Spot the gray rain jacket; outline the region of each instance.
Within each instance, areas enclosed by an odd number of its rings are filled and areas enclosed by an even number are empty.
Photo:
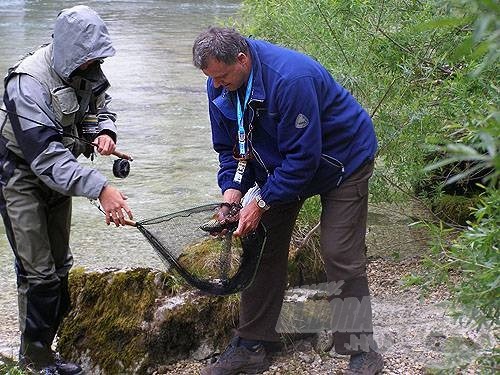
[[[62,194],[96,199],[107,182],[105,177],[96,170],[80,165],[76,159],[82,152],[89,151],[88,146],[73,138],[62,135],[61,131],[75,135],[81,136],[81,121],[86,114],[96,114],[98,119],[98,131],[109,135],[116,140],[115,114],[108,111],[107,106],[110,98],[105,92],[110,86],[99,65],[93,64],[83,72],[76,69],[90,60],[106,58],[115,54],[106,26],[96,12],[84,5],[63,10],[58,16],[54,26],[53,42],[41,47],[24,58],[9,70],[5,83],[4,104],[7,110],[44,124],[43,126],[11,114],[0,118],[1,134],[7,141],[7,148],[30,166],[31,170],[50,188]]]

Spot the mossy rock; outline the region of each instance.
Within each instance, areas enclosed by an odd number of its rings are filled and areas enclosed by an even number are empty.
[[[304,244],[301,242],[306,234],[304,230],[299,230],[297,227],[294,231],[292,242],[290,249],[288,267],[288,286],[292,287],[315,284],[326,282],[326,274],[324,264],[320,254],[319,234],[319,230],[313,233],[309,240]]]
[[[446,222],[454,224],[465,225],[473,216],[472,208],[476,206],[479,201],[478,196],[469,197],[458,195],[452,195],[444,194],[434,198],[432,205],[433,212],[441,219]]]
[[[80,268],[70,272],[70,291],[73,308],[62,324],[59,332],[58,349],[64,357],[81,363],[88,372],[95,374],[136,374],[148,373],[159,366],[183,359],[208,348],[215,352],[225,347],[238,321],[239,294],[226,297],[204,296],[189,288],[176,273],[164,272],[143,268],[122,271],[86,272]],[[319,254],[319,238],[317,232],[305,246],[297,245],[296,240],[292,241],[289,259],[289,286],[321,283],[326,280],[323,263]],[[194,252],[185,261],[194,262],[187,267],[200,271],[200,276],[210,260],[208,252],[203,248]],[[302,238],[304,233],[296,233],[295,238]]]
[[[169,273],[145,269],[86,273],[81,269],[76,269],[70,273],[70,292],[74,307],[63,323],[59,332],[58,349],[64,357],[81,363],[88,372],[95,374],[107,374],[148,373],[148,368],[187,357],[201,345],[208,345],[216,350],[222,348],[227,342],[237,319],[237,307],[238,301],[236,297],[222,298],[202,296],[193,292],[187,292],[182,289],[172,289]]]

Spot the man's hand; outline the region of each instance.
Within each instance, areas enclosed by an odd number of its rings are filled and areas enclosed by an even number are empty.
[[[97,151],[102,155],[108,155],[112,154],[115,150],[116,146],[114,141],[113,140],[110,136],[106,134],[102,134],[97,137],[94,142],[98,145],[97,147]]]
[[[108,185],[103,188],[99,196],[100,203],[106,215],[106,223],[109,225],[112,220],[118,228],[119,225],[126,225],[125,221],[125,217],[123,211],[127,213],[129,219],[133,219],[132,213],[126,202],[127,197],[114,187]]]
[[[234,203],[230,204],[225,202],[220,204],[212,218],[212,219],[205,223],[200,226],[200,230],[201,229],[208,232],[214,236],[222,236],[226,234],[230,229],[232,230],[236,229],[238,222],[239,216],[239,212],[242,206],[238,203]]]
[[[237,203],[239,204],[242,198],[242,194],[241,191],[234,189],[228,189],[224,192],[223,197],[223,202],[230,203]]]
[[[239,215],[239,224],[237,229],[234,233],[235,236],[243,237],[255,230],[257,227],[263,214],[265,211],[257,206],[255,199],[251,199],[253,200],[240,210]]]

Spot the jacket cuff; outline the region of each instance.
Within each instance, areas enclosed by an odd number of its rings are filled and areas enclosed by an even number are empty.
[[[111,137],[116,144],[117,139],[116,128],[116,127],[113,121],[112,121],[108,119],[104,121],[99,121],[98,126],[99,131],[98,135],[107,135]]]

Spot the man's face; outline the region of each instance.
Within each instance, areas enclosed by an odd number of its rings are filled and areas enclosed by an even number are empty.
[[[235,91],[245,84],[249,76],[251,64],[250,59],[245,54],[241,53],[237,56],[237,60],[234,64],[228,65],[214,58],[210,58],[206,68],[202,70],[205,75],[211,77],[215,88],[223,87],[230,91]]]
[[[100,62],[100,59],[91,59],[85,63],[81,65],[80,65],[78,69],[81,71],[85,71],[86,70],[93,64],[97,62]]]

